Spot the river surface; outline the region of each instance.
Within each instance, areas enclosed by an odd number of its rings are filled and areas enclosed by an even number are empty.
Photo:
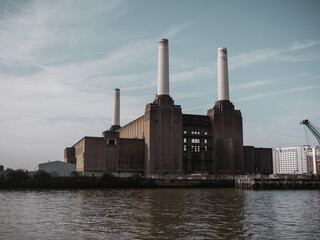
[[[0,239],[123,239],[320,239],[320,191],[244,191],[233,189],[108,189],[100,190],[0,190]]]

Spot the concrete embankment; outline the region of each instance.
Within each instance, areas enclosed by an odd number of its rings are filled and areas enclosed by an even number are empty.
[[[210,179],[206,180],[186,179],[159,179],[154,181],[155,186],[157,187],[178,188],[178,187],[185,188],[191,187],[194,188],[234,188],[235,186],[235,182],[233,179],[219,180],[214,180]]]

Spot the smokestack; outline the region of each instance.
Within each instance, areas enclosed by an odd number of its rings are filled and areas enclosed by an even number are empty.
[[[223,100],[229,100],[229,94],[228,75],[228,67],[227,52],[227,48],[221,47],[222,48],[218,48],[218,101]]]
[[[169,53],[168,44],[168,40],[166,39],[161,39],[159,40],[158,57],[158,90],[157,94],[160,95],[169,95],[169,56],[168,51]]]
[[[114,92],[113,107],[113,111],[112,126],[119,126],[120,128],[120,89],[116,88],[115,90],[114,88]]]

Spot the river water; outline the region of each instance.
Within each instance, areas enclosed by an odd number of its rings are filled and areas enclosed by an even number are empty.
[[[108,189],[100,190],[0,190],[0,239],[121,239],[320,239],[320,191],[244,191],[233,189]]]

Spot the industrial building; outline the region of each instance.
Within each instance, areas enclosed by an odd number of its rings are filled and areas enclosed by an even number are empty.
[[[58,176],[62,177],[71,176],[72,172],[76,171],[76,166],[75,164],[59,161],[52,161],[50,162],[42,163],[38,165],[38,169],[41,170],[45,171],[49,173],[53,176]]]
[[[315,174],[315,175],[320,173],[320,147],[311,146],[303,145],[305,146],[290,147],[282,148],[278,148],[273,150],[273,173],[276,174]]]
[[[105,170],[109,171],[119,176],[137,172],[149,176],[177,175],[195,173],[211,174],[217,176],[226,176],[250,173],[259,173],[272,174],[272,148],[256,148],[248,146],[243,147],[243,135],[242,116],[240,110],[236,110],[229,98],[229,86],[228,71],[227,48],[218,48],[218,98],[212,109],[208,110],[206,115],[183,114],[181,106],[176,104],[170,95],[169,76],[169,48],[167,39],[160,39],[158,49],[158,89],[154,101],[146,105],[144,114],[121,128],[120,124],[120,89],[114,89],[114,100],[112,126],[109,130],[103,132],[101,137],[84,137],[72,146],[65,149],[65,162],[74,163],[78,172],[87,173],[98,173]]]

